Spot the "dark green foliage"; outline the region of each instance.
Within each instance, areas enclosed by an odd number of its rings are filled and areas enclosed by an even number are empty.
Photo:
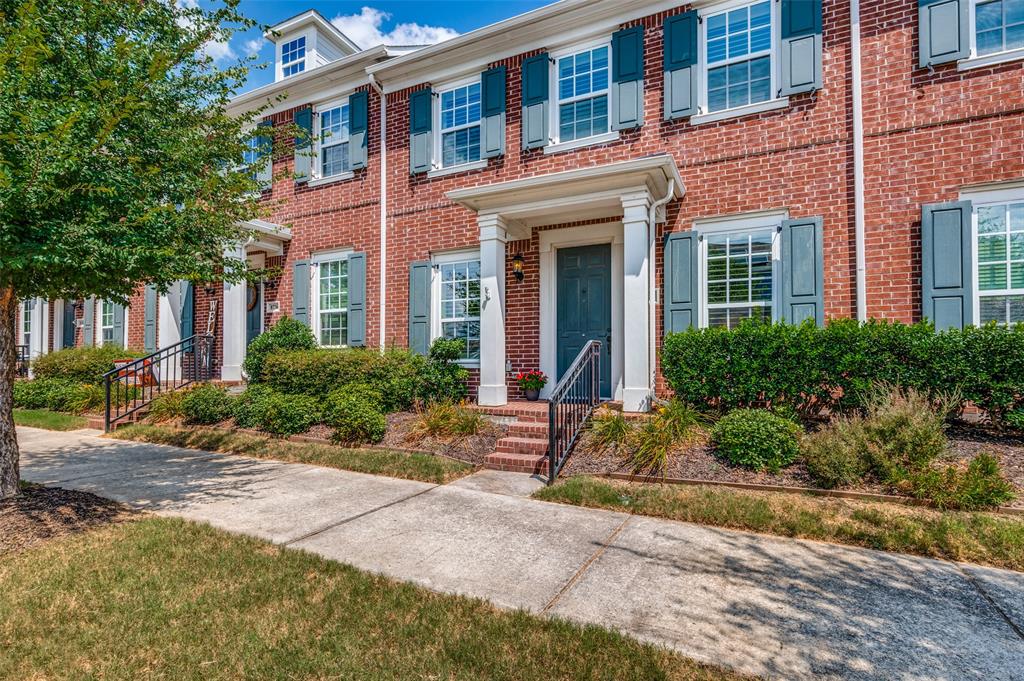
[[[383,413],[383,399],[380,391],[371,385],[363,383],[353,383],[344,386],[330,393],[325,401],[323,412],[325,422],[331,423],[341,420],[345,416],[341,413],[353,400],[364,403]]]
[[[427,402],[439,401],[456,402],[464,401],[468,393],[469,372],[457,362],[464,350],[464,343],[458,340],[438,338],[431,345],[425,370],[424,379],[420,392],[420,397]]]
[[[267,400],[274,392],[271,388],[260,384],[249,384],[245,391],[236,398],[233,408],[233,414],[237,426],[250,429],[259,429],[263,421]]]
[[[187,393],[186,391],[178,390],[160,394],[154,398],[150,404],[147,414],[147,418],[150,422],[157,423],[179,419],[183,419],[185,416],[183,405],[184,398]]]
[[[33,380],[15,381],[13,395],[14,407],[25,409],[38,409],[47,408],[54,396],[69,386],[74,384],[64,380],[48,378],[38,378]]]
[[[268,433],[285,436],[303,433],[321,421],[321,409],[318,399],[303,395],[290,395],[273,392],[269,392],[258,400],[259,408],[259,427]]]
[[[287,317],[281,319],[272,327],[260,335],[249,344],[243,365],[243,369],[251,383],[258,383],[264,379],[263,370],[266,357],[271,353],[294,350],[311,350],[317,347],[316,339],[309,327],[298,321]]]
[[[338,443],[355,444],[367,442],[378,442],[383,439],[387,426],[386,416],[372,404],[360,399],[357,395],[340,393],[334,396],[324,422],[335,429],[334,438]]]
[[[690,330],[667,337],[662,354],[663,372],[679,399],[701,407],[725,411],[736,408],[771,405],[773,409],[794,409],[804,416],[864,408],[872,385],[883,383],[913,388],[929,395],[957,393],[961,401],[952,407],[957,412],[968,400],[983,409],[998,423],[1012,409],[1024,406],[1024,325],[1009,327],[994,325],[935,333],[929,322],[910,325],[873,320],[862,325],[853,319],[833,320],[822,330],[809,323],[798,326],[748,321],[731,331],[719,328]]]
[[[966,468],[951,466],[941,469],[930,467],[911,473],[904,485],[913,496],[930,501],[941,509],[976,510],[995,507],[1015,499],[1014,487],[1003,477],[997,459],[991,455],[982,453],[969,462]]]
[[[36,379],[45,378],[59,379],[72,382],[102,384],[104,374],[114,369],[114,360],[140,357],[144,355],[138,351],[126,350],[116,346],[100,346],[72,348],[57,351],[40,356],[33,363],[33,374]]]
[[[14,386],[14,407],[28,409],[48,409],[52,411],[77,414],[102,411],[105,404],[105,394],[102,385],[84,384],[62,379],[48,378],[39,378],[29,381],[17,381]],[[122,402],[127,402],[134,398],[136,390],[132,388],[121,392]]]
[[[711,433],[712,441],[719,451],[734,464],[758,470],[777,471],[794,460],[799,450],[800,427],[791,421],[765,410],[751,409],[737,409],[722,417],[714,426]]]
[[[181,399],[181,410],[187,423],[202,425],[213,425],[221,422],[231,417],[233,413],[234,399],[224,388],[209,384],[202,384],[189,389]]]
[[[1006,424],[1013,428],[1020,430],[1024,430],[1024,408],[1019,408],[1006,414],[1005,419]]]

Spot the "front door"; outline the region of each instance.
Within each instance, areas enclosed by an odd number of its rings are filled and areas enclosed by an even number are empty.
[[[262,292],[262,288],[259,284],[253,283],[249,283],[247,289],[246,335],[246,345],[250,344],[262,331],[263,316]]]
[[[562,377],[587,342],[593,340],[601,341],[600,372],[600,393],[602,398],[611,399],[611,245],[605,244],[562,249],[557,250],[557,362],[558,380]]]
[[[69,300],[65,300],[63,305],[62,348],[71,348],[75,347],[75,336],[76,328],[75,324],[76,318],[73,301]]]

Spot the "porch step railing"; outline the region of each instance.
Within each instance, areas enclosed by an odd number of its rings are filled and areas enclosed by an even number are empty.
[[[195,383],[209,381],[212,377],[213,335],[194,335],[139,359],[119,364],[104,375],[105,393],[104,431],[109,432],[112,427],[149,406],[155,398],[162,394],[175,391]]]
[[[592,339],[582,349],[552,392],[549,401],[549,411],[548,484],[553,484],[595,408],[600,402],[600,342]]]
[[[24,378],[29,375],[30,357],[28,345],[15,345],[16,355],[16,376]]]

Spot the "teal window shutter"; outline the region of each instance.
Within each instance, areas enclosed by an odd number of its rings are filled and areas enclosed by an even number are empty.
[[[84,301],[83,327],[83,345],[88,347],[94,345],[95,335],[94,324],[96,305],[96,297],[90,297]]]
[[[152,283],[145,286],[144,299],[144,333],[143,340],[145,353],[154,353],[157,349],[157,316],[158,296],[156,288]]]
[[[298,260],[293,265],[292,317],[292,318],[310,327],[310,316],[309,312],[310,302],[310,265],[309,260]]]
[[[507,96],[506,90],[507,78],[507,70],[505,66],[501,65],[485,71],[481,76],[481,88],[482,110],[481,124],[482,156],[486,158],[492,158],[504,155],[505,151],[506,106]]]
[[[431,339],[430,322],[431,298],[431,279],[432,267],[430,262],[413,262],[410,266],[409,319],[409,349],[424,356],[428,353]]]
[[[113,338],[114,342],[123,348],[127,346],[125,335],[125,328],[124,324],[125,310],[124,306],[117,304],[113,304]]]
[[[919,0],[919,65],[923,68],[970,57],[970,0]]]
[[[429,171],[432,167],[432,159],[433,145],[432,141],[433,107],[432,89],[428,87],[411,93],[409,101],[410,109],[410,174],[415,174]]]
[[[665,334],[682,332],[689,328],[698,326],[698,279],[698,250],[699,236],[695,231],[668,233],[665,242],[664,267],[664,320]]]
[[[691,116],[697,113],[698,101],[699,72],[698,65],[698,13],[694,9],[684,13],[667,17],[664,22],[663,29],[664,97],[664,116],[665,120]]]
[[[313,112],[309,107],[296,112],[294,120],[295,126],[303,132],[303,136],[294,138],[295,152],[294,156],[295,166],[294,171],[296,183],[307,183],[311,176],[312,153],[311,155],[312,132],[313,128],[312,121]]]
[[[974,322],[974,290],[972,228],[972,204],[969,200],[949,203],[929,204],[922,207],[922,316],[934,323],[936,330],[961,329]]]
[[[263,120],[257,125],[258,130],[257,143],[258,143],[261,162],[255,178],[261,190],[267,190],[272,188],[273,168],[273,124],[271,120]]]
[[[792,324],[799,324],[808,319],[813,319],[818,327],[824,326],[824,277],[823,254],[823,220],[820,216],[782,221],[781,248],[782,271],[781,296],[782,308],[775,317]]]
[[[781,84],[780,95],[784,96],[819,90],[822,86],[822,0],[781,0]]]
[[[348,258],[348,345],[354,347],[366,347],[366,253],[353,253]]]
[[[548,53],[544,52],[524,60],[521,67],[522,85],[522,150],[541,148],[547,145],[549,137],[548,131],[549,83],[550,70]]]
[[[612,36],[612,88],[614,93],[611,100],[614,106],[611,127],[614,131],[635,128],[643,124],[644,84],[644,29],[642,25],[636,25],[616,32]]]
[[[349,95],[349,114],[350,118],[349,135],[349,152],[350,166],[353,170],[365,168],[367,164],[368,153],[368,93],[364,91],[359,91]]]
[[[180,333],[183,340],[195,335],[195,320],[194,313],[195,309],[194,286],[192,282],[183,280],[179,282],[180,324]]]

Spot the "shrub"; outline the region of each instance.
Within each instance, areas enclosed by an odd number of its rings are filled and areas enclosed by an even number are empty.
[[[259,426],[262,430],[277,435],[287,436],[305,432],[321,421],[321,412],[319,401],[315,398],[303,395],[288,395],[269,391],[258,399]]]
[[[14,383],[13,394],[13,403],[15,407],[26,409],[37,409],[48,408],[48,406],[58,393],[74,383],[65,380],[49,378],[39,378],[31,380],[19,380]]]
[[[386,418],[382,412],[373,405],[359,399],[353,395],[338,395],[332,405],[332,410],[325,422],[335,430],[334,439],[340,443],[353,444],[365,442],[378,442],[383,439],[386,432],[387,424]]]
[[[86,412],[102,410],[105,404],[105,393],[102,384],[96,385],[83,384],[68,380],[51,378],[39,378],[33,380],[15,382],[13,399],[15,407],[30,409],[48,409],[52,411],[80,414]],[[122,390],[122,403],[134,398],[135,389],[131,389],[126,393]]]
[[[464,436],[477,434],[483,425],[484,418],[481,413],[449,402],[435,402],[428,405],[425,410],[421,412],[411,432],[413,439],[419,439],[426,436],[441,437]]]
[[[265,360],[268,355],[277,352],[296,350],[311,350],[317,347],[316,340],[310,328],[301,322],[287,317],[279,320],[276,324],[253,340],[249,345],[246,352],[243,368],[250,382],[257,383],[265,379],[263,373]]]
[[[1007,425],[1019,430],[1024,430],[1024,409],[1019,408],[1006,414],[1005,421]]]
[[[147,416],[148,420],[155,423],[160,423],[177,419],[182,419],[186,416],[183,404],[187,391],[177,390],[174,391],[162,393],[155,397],[150,404]]]
[[[274,392],[271,388],[260,384],[249,384],[244,392],[236,398],[233,409],[233,413],[236,425],[243,428],[254,429],[259,429],[263,423],[267,400]]]
[[[760,470],[777,471],[794,460],[799,450],[800,427],[789,420],[765,410],[751,409],[738,409],[729,413],[717,422],[712,430],[712,441],[720,452],[734,464]]]
[[[431,344],[424,372],[424,379],[421,385],[420,397],[427,402],[451,402],[456,403],[465,400],[468,393],[467,383],[470,372],[456,362],[461,357],[465,346],[462,340],[438,338]]]
[[[983,453],[974,458],[966,467],[947,466],[943,471],[931,467],[912,473],[904,485],[914,497],[929,500],[941,509],[977,510],[995,507],[1015,499],[1013,487],[1002,475],[996,457]]]
[[[630,426],[622,412],[606,408],[602,408],[596,412],[590,422],[589,426],[593,441],[600,447],[605,448],[612,446],[621,446],[626,442],[631,430]]]
[[[234,399],[224,388],[209,384],[201,384],[186,391],[181,399],[181,410],[187,423],[203,425],[211,425],[219,423],[232,416]]]
[[[33,363],[33,374],[36,379],[45,378],[52,378],[81,383],[98,385],[103,383],[103,375],[114,368],[114,360],[144,356],[140,352],[123,349],[117,346],[106,345],[65,349],[39,356]]]
[[[334,421],[341,416],[340,412],[353,400],[364,402],[379,411],[384,411],[384,402],[381,392],[370,384],[362,383],[354,383],[342,387],[330,393],[325,401],[323,410],[325,422]]]
[[[866,392],[868,401],[864,421],[867,438],[866,443],[866,454],[871,467],[879,479],[887,483],[894,484],[906,478],[912,471],[921,470],[947,451],[948,444],[945,434],[945,407],[938,405],[916,390],[879,386]]]
[[[819,486],[829,489],[856,485],[870,472],[871,464],[867,453],[870,439],[863,416],[856,415],[851,417],[842,417],[820,430],[805,437],[802,442],[801,453],[807,465],[809,473]]]

